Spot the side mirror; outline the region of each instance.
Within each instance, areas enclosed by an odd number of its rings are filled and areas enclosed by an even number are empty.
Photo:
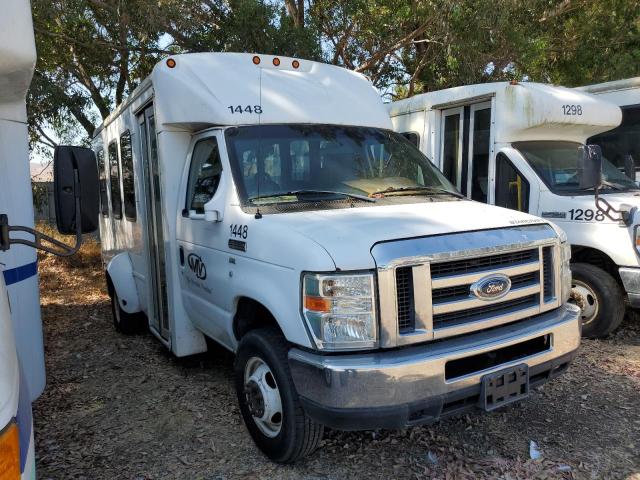
[[[204,206],[204,219],[208,222],[222,222],[226,205],[227,193],[226,195],[227,185],[227,173],[222,172],[218,186],[214,195]]]
[[[636,181],[635,162],[633,156],[629,154],[630,155],[625,155],[624,160],[624,172],[626,176],[635,182]]]
[[[577,173],[580,189],[596,188],[602,185],[602,154],[600,146],[596,145],[586,145],[578,147]]]
[[[57,146],[54,153],[54,193],[57,229],[62,234],[93,233],[98,227],[99,205],[99,179],[95,154],[91,149],[71,146]]]

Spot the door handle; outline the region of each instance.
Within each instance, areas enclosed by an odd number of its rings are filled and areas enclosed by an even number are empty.
[[[179,255],[180,265],[183,266],[184,266],[184,250],[182,246],[180,246],[179,249]]]

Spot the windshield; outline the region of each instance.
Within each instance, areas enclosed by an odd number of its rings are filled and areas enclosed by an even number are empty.
[[[401,135],[393,132],[374,128],[325,125],[261,125],[229,128],[226,132],[227,147],[241,195],[245,204],[260,205],[272,203],[329,200],[348,197],[350,201],[367,201],[385,196],[447,194],[456,190],[426,157]]]
[[[577,143],[556,141],[538,141],[534,142],[516,142],[514,145],[545,183],[553,192],[561,194],[593,194],[580,188],[577,172],[578,149],[581,145]],[[603,157],[603,177],[605,181],[613,185],[614,190],[625,190],[637,189],[635,182],[619,170],[607,159]]]

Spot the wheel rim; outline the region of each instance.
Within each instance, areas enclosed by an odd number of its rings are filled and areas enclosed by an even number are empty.
[[[591,286],[579,280],[574,279],[572,287],[584,300],[584,306],[581,312],[581,318],[583,326],[591,323],[597,316],[599,312],[599,303],[597,295]]]
[[[282,410],[282,403],[278,387],[273,373],[267,364],[261,359],[257,357],[252,357],[247,361],[244,371],[244,391],[245,401],[255,423],[263,434],[271,438],[276,437],[281,431],[283,415]]]

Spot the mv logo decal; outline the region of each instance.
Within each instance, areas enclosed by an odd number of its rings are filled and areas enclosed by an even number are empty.
[[[197,255],[192,253],[188,255],[187,262],[189,268],[195,275],[198,279],[202,280],[206,279],[207,275],[206,267],[202,259]]]

